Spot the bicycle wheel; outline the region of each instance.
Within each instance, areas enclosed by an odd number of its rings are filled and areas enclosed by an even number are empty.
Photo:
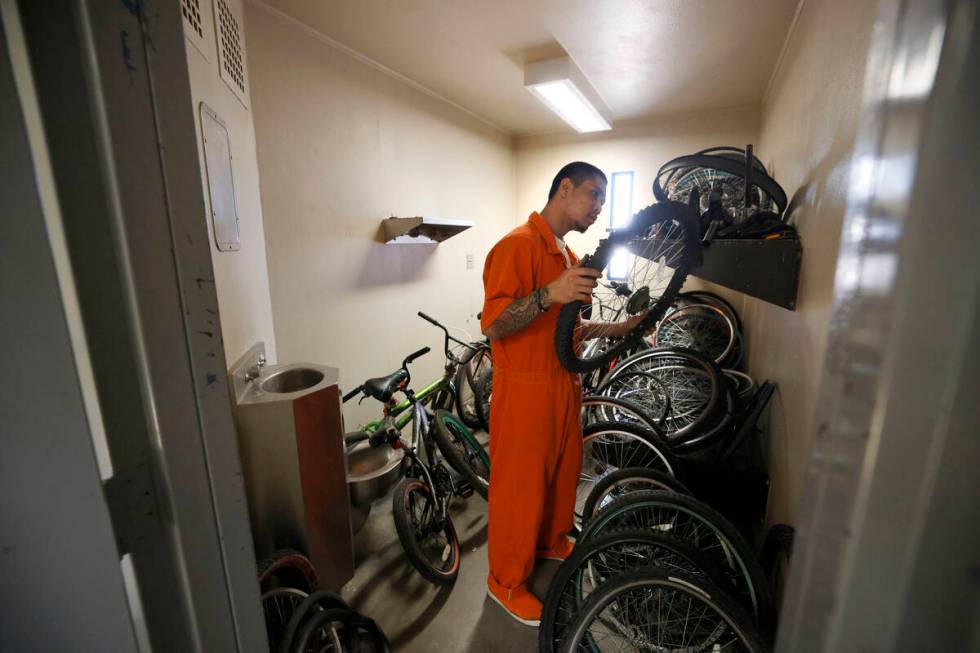
[[[671,448],[653,432],[633,424],[599,422],[588,425],[583,431],[583,460],[576,495],[575,519],[578,526],[581,522],[585,503],[595,484],[608,474],[625,467],[643,467],[657,470],[675,477],[680,469]]]
[[[610,374],[600,387],[598,394],[606,394],[607,390],[618,388],[616,378],[632,373],[646,372],[652,375],[665,390],[670,402],[670,412],[661,425],[669,441],[682,441],[691,433],[712,422],[723,401],[723,381],[720,370],[714,363],[696,352],[684,348],[644,350],[621,362]],[[631,394],[631,400],[654,411],[658,408],[658,396],[650,393]]]
[[[702,290],[695,290],[679,293],[676,303],[682,306],[689,304],[709,304],[723,311],[727,317],[731,320],[737,332],[743,332],[742,320],[732,304],[718,294]]]
[[[466,379],[473,395],[474,407],[480,426],[483,430],[490,432],[490,404],[492,396],[492,354],[489,346],[483,346],[466,367]]]
[[[629,401],[644,408],[642,409],[653,417],[659,428],[670,415],[671,405],[670,398],[662,382],[652,373],[640,370],[623,372],[607,380],[599,389],[603,396]]]
[[[337,594],[327,590],[319,590],[306,597],[293,611],[279,644],[278,648],[270,648],[271,651],[281,653],[290,653],[293,649],[293,643],[300,628],[310,615],[320,611],[334,609],[349,611],[351,607]],[[335,630],[323,633],[322,640],[333,643],[339,651],[339,636]]]
[[[449,412],[439,409],[434,416],[434,427],[432,434],[438,448],[449,465],[466,479],[480,496],[486,499],[488,495],[490,472],[490,462],[488,454],[462,422]]]
[[[704,304],[693,304],[671,311],[658,325],[653,338],[654,348],[684,348],[699,352],[719,365],[728,359],[736,344],[736,332],[733,324],[721,309]]]
[[[583,521],[587,522],[600,510],[617,498],[635,491],[646,490],[660,490],[692,495],[691,491],[682,483],[672,476],[655,470],[637,467],[628,467],[611,472],[597,482],[588,496],[583,508]]]
[[[291,549],[280,549],[266,556],[257,566],[257,573],[260,590],[264,592],[280,587],[291,587],[302,591],[308,594],[317,590],[318,586],[317,576],[312,562],[304,555],[298,551]]]
[[[287,626],[296,610],[308,595],[304,591],[290,587],[278,587],[263,593],[261,599],[266,630],[270,651],[275,651],[283,640],[287,630]]]
[[[453,583],[458,573],[460,558],[460,546],[457,534],[448,515],[443,519],[439,518],[435,497],[429,486],[417,478],[405,478],[397,486],[393,495],[392,509],[397,533],[409,560],[422,576],[433,583],[444,585]]]
[[[635,424],[660,435],[659,427],[654,418],[640,405],[627,400],[611,396],[590,395],[582,398],[582,423],[584,427],[597,422],[619,422]]]
[[[613,309],[618,321],[609,323],[609,330],[597,328],[595,323],[590,325],[588,334],[582,329],[591,311],[591,304],[575,301],[563,306],[559,314],[555,336],[556,353],[563,366],[571,372],[585,373],[605,365],[629,348],[657,323],[674,300],[690,269],[699,258],[697,218],[688,206],[675,202],[665,202],[646,207],[633,216],[629,228],[614,232],[601,242],[586,264],[602,272],[614,253],[624,248],[628,251],[626,282],[634,292],[627,298],[601,285],[595,291],[596,300]],[[581,347],[586,335],[595,338],[607,338],[614,328],[621,328],[621,323],[636,315],[643,317],[624,337],[603,347]]]
[[[648,529],[624,529],[615,531],[575,547],[571,556],[562,563],[552,580],[544,600],[539,633],[539,652],[550,653],[556,650],[586,599],[607,581],[623,573],[655,565],[666,569],[686,571],[712,579],[723,578],[720,570],[707,558],[689,545],[666,534],[653,532]]]
[[[618,576],[599,587],[582,606],[580,613],[568,629],[568,634],[558,650],[568,653],[583,651],[623,651],[763,653],[769,650],[768,645],[743,609],[705,578],[679,570],[650,567]]]
[[[667,533],[690,544],[713,559],[720,565],[726,567],[729,583],[725,585],[740,602],[751,610],[765,629],[772,623],[772,611],[771,596],[765,576],[750,547],[738,531],[726,518],[706,504],[690,496],[668,492],[648,490],[634,492],[620,497],[598,512],[585,526],[577,542],[583,542],[614,529],[625,528],[646,528]]]
[[[477,344],[472,345],[479,348],[457,367],[455,376],[456,400],[456,411],[460,418],[467,427],[473,429],[485,428],[484,417],[488,417],[483,409],[484,404],[488,402],[487,391],[490,387],[487,378],[487,373],[492,374],[492,369],[489,364],[490,358],[489,347],[484,344]]]

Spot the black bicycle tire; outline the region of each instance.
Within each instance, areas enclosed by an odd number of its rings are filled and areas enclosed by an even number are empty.
[[[690,208],[680,202],[663,202],[648,206],[635,214],[628,229],[618,233],[614,231],[608,239],[602,240],[586,265],[600,271],[604,270],[613,249],[628,241],[637,234],[646,233],[654,224],[669,220],[676,221],[681,227],[681,239],[683,243],[673,275],[655,303],[646,311],[646,315],[620,340],[593,358],[586,360],[580,358],[576,350],[575,327],[578,322],[582,301],[574,301],[563,305],[559,313],[554,340],[557,357],[565,369],[575,373],[589,372],[603,366],[630,347],[658,322],[674,300],[689,272],[700,256],[697,218]]]
[[[733,435],[733,421],[735,417],[736,403],[736,396],[730,384],[726,382],[722,391],[725,399],[722,406],[716,414],[714,422],[702,431],[694,433],[689,433],[682,439],[671,441],[676,454],[681,457],[690,454],[702,451],[723,442],[725,438]]]
[[[450,572],[444,573],[434,568],[425,560],[415,536],[407,511],[405,500],[407,493],[418,490],[428,495],[428,500],[434,504],[435,498],[432,489],[421,480],[411,477],[402,479],[396,487],[392,497],[392,511],[397,534],[407,558],[425,579],[437,585],[448,585],[453,583],[458,575],[461,553],[459,539],[451,520],[447,514],[444,530],[450,545],[455,561]]]
[[[465,370],[466,378],[469,385],[474,396],[474,407],[479,423],[479,427],[489,433],[490,427],[489,395],[485,397],[482,390],[474,380],[473,375],[473,369],[470,365],[466,365]],[[480,350],[473,357],[485,357],[489,359],[492,373],[492,357],[491,348],[487,345],[483,345]]]
[[[674,438],[682,439],[686,433],[695,429],[705,422],[710,423],[720,408],[724,381],[720,368],[712,361],[698,352],[682,348],[672,348],[670,349],[653,349],[641,351],[623,360],[610,373],[597,390],[599,394],[618,376],[644,360],[661,357],[689,358],[702,367],[711,378],[714,390],[699,418],[682,428],[666,434],[666,438],[673,443]]]
[[[612,404],[623,412],[634,414],[644,427],[654,432],[660,437],[664,437],[661,428],[656,422],[654,418],[638,404],[617,397],[598,395],[589,395],[582,398],[582,408],[584,412],[590,402]],[[587,425],[594,422],[583,422],[583,427]],[[612,421],[610,420],[596,420],[596,422],[602,421]]]
[[[278,647],[278,653],[290,653],[290,645],[295,637],[300,626],[314,606],[325,609],[351,610],[350,606],[337,594],[328,590],[319,590],[308,595],[293,613],[284,632],[284,636]]]
[[[743,326],[741,318],[739,314],[731,303],[723,297],[713,292],[702,290],[694,290],[679,293],[677,298],[682,300],[690,298],[701,299],[703,303],[714,304],[728,314],[738,332],[743,332]]]
[[[568,630],[569,636],[563,641],[559,650],[565,653],[575,653],[593,619],[620,594],[637,587],[670,587],[678,591],[694,596],[714,609],[735,633],[751,653],[769,653],[769,645],[748,614],[722,590],[703,578],[677,570],[667,570],[655,567],[649,567],[609,580],[593,592],[581,607],[578,617]]]
[[[480,495],[483,499],[487,499],[489,486],[489,464],[487,468],[487,478],[483,478],[474,470],[463,456],[460,451],[453,443],[455,436],[449,430],[445,423],[446,419],[459,419],[455,415],[444,410],[437,410],[433,418],[434,428],[432,432],[433,437],[439,450],[450,467],[463,476],[471,485],[476,493]],[[463,446],[469,448],[476,444],[473,442],[464,442]],[[461,420],[457,420],[459,424],[465,428],[465,424]]]
[[[675,477],[682,476],[681,464],[674,451],[672,445],[656,432],[638,425],[626,422],[594,422],[583,428],[583,441],[587,442],[597,435],[616,432],[625,433],[636,439],[643,440],[649,448],[656,451],[658,456],[665,464],[670,475]]]
[[[636,478],[646,478],[661,485],[661,489],[694,496],[690,489],[675,477],[656,470],[639,467],[626,467],[617,470],[603,477],[592,489],[583,507],[583,521],[587,523],[589,519],[597,512],[596,507],[600,500],[611,487],[627,479]]]
[[[717,539],[719,533],[731,550],[731,554],[737,557],[738,565],[733,570],[732,579],[741,578],[749,590],[749,601],[762,629],[767,630],[773,622],[773,608],[767,579],[752,549],[741,534],[730,521],[709,505],[691,496],[658,491],[638,491],[618,498],[604,508],[585,525],[577,542],[585,542],[605,531],[629,526],[615,520],[644,507],[666,506],[678,511],[694,515],[713,530]]]
[[[664,189],[667,184],[661,184],[660,179],[665,175],[670,175],[682,169],[704,168],[718,170],[744,178],[745,174],[745,158],[743,152],[741,159],[715,154],[699,154],[680,156],[665,163],[658,171],[653,184],[653,193],[656,199],[660,202],[670,201]],[[764,168],[760,169],[754,165],[751,183],[764,191],[779,209],[776,213],[781,215],[787,206],[787,197],[785,192],[779,184],[772,178]]]
[[[662,548],[681,557],[690,563],[692,567],[700,569],[705,576],[713,580],[722,578],[721,572],[713,562],[688,544],[666,534],[654,532],[647,529],[618,529],[574,548],[571,555],[562,562],[551,581],[544,599],[539,628],[539,652],[544,653],[551,653],[556,649],[557,640],[560,635],[559,613],[567,596],[569,584],[575,582],[575,574],[593,558],[623,544],[646,543]]]
[[[472,412],[465,407],[465,388],[469,388],[466,371],[467,363],[461,363],[457,369],[454,378],[454,383],[456,388],[455,397],[455,407],[456,413],[464,424],[469,428],[483,428],[476,411],[474,398],[474,407]]]
[[[313,633],[318,629],[323,628],[324,624],[336,622],[342,624],[346,630],[343,644],[347,650],[354,652],[361,651],[359,631],[365,631],[372,641],[372,649],[383,652],[386,640],[374,621],[352,610],[334,609],[327,609],[310,617],[303,626],[292,645],[290,653],[306,653]]]
[[[318,590],[318,578],[313,563],[300,551],[293,549],[278,549],[269,554],[257,563],[257,574],[260,590],[265,591],[263,583],[282,570],[291,570],[292,575],[303,578],[305,586],[301,587],[294,585],[280,585],[287,587],[293,587],[304,591],[310,594]]]
[[[655,412],[651,410],[645,412],[652,417],[657,427],[659,433],[663,436],[663,424],[670,414],[671,404],[669,397],[664,389],[663,393],[664,401],[662,410]],[[624,377],[637,376],[648,377],[663,390],[663,384],[650,373],[646,371],[638,370],[640,371],[629,371],[619,374],[614,377],[608,376],[603,385],[599,385],[603,393],[608,389],[612,381],[617,380],[623,380]],[[602,394],[601,396],[623,401],[629,401],[635,405],[642,405],[637,402],[633,402],[619,394]]]

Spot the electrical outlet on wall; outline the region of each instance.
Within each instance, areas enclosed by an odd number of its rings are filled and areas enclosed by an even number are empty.
[[[466,269],[469,270],[474,268],[474,255],[471,253],[466,253],[465,257],[466,265]]]

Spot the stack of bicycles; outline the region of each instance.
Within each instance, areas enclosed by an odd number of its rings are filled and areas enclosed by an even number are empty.
[[[786,197],[750,151],[718,147],[667,163],[658,175],[654,190],[659,202],[637,213],[628,227],[611,233],[585,263],[601,271],[614,253],[625,249],[630,255],[626,278],[602,282],[590,304],[573,303],[563,307],[555,339],[556,352],[565,368],[583,375],[584,459],[576,511],[580,527],[574,554],[562,564],[546,598],[539,643],[543,651],[663,650],[668,651],[765,651],[774,628],[775,617],[768,571],[745,538],[746,522],[733,523],[730,495],[742,500],[741,484],[718,488],[732,474],[741,473],[735,461],[749,449],[756,423],[775,387],[769,383],[758,385],[741,370],[747,349],[737,311],[722,298],[706,291],[679,292],[689,272],[700,262],[700,247],[713,236],[738,237],[789,232],[778,225]],[[767,564],[781,552],[788,556],[790,528],[774,526],[764,549]],[[607,336],[596,329],[589,321],[613,324]]]

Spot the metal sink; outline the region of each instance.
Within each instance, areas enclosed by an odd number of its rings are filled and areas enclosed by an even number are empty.
[[[297,392],[314,387],[324,379],[324,373],[318,370],[306,367],[299,367],[278,371],[274,371],[261,382],[261,390],[268,393],[290,393]]]

